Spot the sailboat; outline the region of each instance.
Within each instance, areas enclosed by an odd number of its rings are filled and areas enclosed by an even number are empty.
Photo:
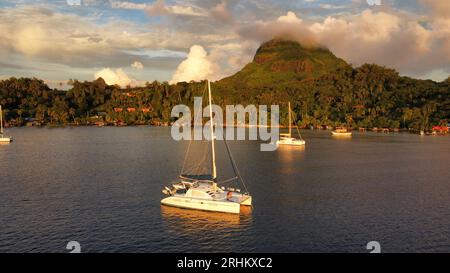
[[[279,140],[275,143],[278,145],[285,145],[298,146],[302,146],[306,144],[305,140],[301,139],[302,138],[299,139],[292,137],[292,132],[291,134],[292,128],[291,113],[291,109],[290,102],[288,103],[289,113],[289,130],[288,134],[280,134],[280,140]],[[296,127],[299,135],[300,135],[299,130],[298,132],[298,127]]]
[[[10,143],[12,140],[12,138],[4,135],[3,126],[3,116],[2,107],[0,104],[0,143]]]
[[[167,196],[160,201],[162,205],[188,209],[239,214],[241,210],[241,206],[252,206],[252,197],[248,192],[242,179],[232,156],[226,140],[224,142],[234,171],[236,176],[225,181],[218,182],[217,177],[214,128],[212,117],[212,106],[211,85],[208,79],[207,83],[209,103],[209,113],[211,118],[210,127],[211,141],[210,139],[211,149],[211,174],[201,174],[191,175],[182,173],[179,177],[180,181],[168,187],[167,186],[161,191]],[[240,189],[221,186],[218,184],[223,184],[234,180],[241,181],[244,187],[245,193]]]

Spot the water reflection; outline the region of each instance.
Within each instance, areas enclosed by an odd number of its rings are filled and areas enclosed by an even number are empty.
[[[296,146],[280,145],[277,149],[276,151],[279,163],[279,172],[282,173],[286,174],[295,172],[297,170],[295,166],[296,164],[297,166],[299,161],[303,161],[305,154],[305,146]]]
[[[331,135],[333,139],[344,140],[348,140],[346,141],[352,140],[352,135]]]
[[[251,209],[241,207],[241,214],[218,213],[184,209],[165,206],[161,206],[161,213],[164,230],[172,240],[176,238],[177,243],[173,250],[177,251],[181,250],[189,252],[191,251],[204,252],[231,252],[242,251],[242,244],[247,245],[250,238],[244,234],[248,233],[253,224]]]
[[[85,250],[93,252],[302,252],[364,251],[368,238],[389,238],[382,247],[388,252],[421,251],[448,251],[450,247],[450,180],[450,137],[422,137],[418,135],[400,134],[355,133],[353,139],[333,139],[328,131],[307,131],[302,133],[307,142],[307,149],[284,146],[273,152],[260,152],[258,142],[230,141],[230,146],[238,166],[254,199],[255,207],[238,215],[187,210],[160,206],[161,187],[175,178],[182,168],[187,142],[177,142],[170,138],[170,127],[148,127],[105,128],[77,127],[73,128],[45,129],[23,128],[10,130],[16,141],[10,145],[0,145],[0,199],[4,205],[0,207],[0,252],[65,252],[67,241],[75,239],[85,244]],[[230,166],[226,153],[218,142],[218,165],[223,175],[222,166]]]
[[[244,225],[248,223],[252,216],[252,211],[251,207],[241,206],[241,213],[237,214],[214,212],[209,212],[197,210],[184,209],[161,205],[161,214],[164,220],[168,223],[176,223],[177,225],[181,225],[188,229],[193,225],[197,226],[199,224],[206,226],[211,226],[220,225],[221,229],[232,228],[237,227],[242,224]]]

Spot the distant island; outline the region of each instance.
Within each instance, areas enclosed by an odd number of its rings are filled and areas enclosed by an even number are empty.
[[[325,48],[307,48],[294,41],[275,39],[261,45],[252,61],[236,74],[213,83],[215,103],[222,106],[229,104],[263,104],[267,105],[291,102],[295,116],[295,122],[301,127],[332,127],[345,125],[350,128],[381,128],[419,130],[428,130],[437,125],[447,126],[450,116],[450,77],[442,82],[415,79],[401,76],[395,70],[372,64],[367,64],[354,68]],[[192,105],[193,97],[203,94],[204,82],[183,82],[171,85],[166,82],[149,82],[143,87],[129,87],[123,88],[106,84],[102,78],[90,82],[86,81],[70,80],[71,88],[66,91],[49,88],[42,80],[34,78],[13,78],[0,81],[0,103],[3,107],[6,124],[10,126],[27,126],[93,125],[137,125],[142,124],[167,125],[171,123],[170,113],[173,106],[179,104]],[[281,107],[281,123],[287,123],[287,107]]]

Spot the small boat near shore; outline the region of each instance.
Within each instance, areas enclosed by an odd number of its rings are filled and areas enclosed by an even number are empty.
[[[0,143],[8,143],[12,142],[12,138],[5,135],[4,136],[3,121],[3,116],[2,107],[0,104]]]
[[[352,132],[347,130],[346,128],[341,127],[337,127],[336,129],[331,132],[333,136],[337,136],[348,137],[352,136]]]

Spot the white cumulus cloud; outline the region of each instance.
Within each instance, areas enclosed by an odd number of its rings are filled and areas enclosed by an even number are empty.
[[[432,77],[439,81],[448,76],[450,59],[450,19],[443,17],[430,17],[423,21],[418,21],[416,16],[392,10],[378,10],[366,9],[357,14],[350,16],[329,16],[320,21],[315,20],[302,21],[293,12],[289,12],[275,20],[263,22],[254,22],[238,29],[239,34],[243,40],[253,40],[260,43],[275,37],[295,40],[306,46],[323,46],[328,48],[337,56],[356,66],[366,63],[374,63],[396,69],[402,74],[417,77],[426,77],[430,71],[442,71],[442,77]],[[441,6],[440,2],[432,0],[423,0],[423,2],[429,2],[445,9],[447,3]]]
[[[103,78],[108,85],[114,85],[116,84],[122,87],[124,87],[128,85],[135,85],[136,81],[128,76],[123,70],[119,68],[120,69],[113,70],[109,68],[105,68],[95,73],[95,79],[102,78]]]
[[[213,75],[213,69],[214,65],[209,59],[207,53],[203,47],[199,45],[195,45],[190,48],[190,51],[186,59],[180,63],[170,81],[170,83],[175,83],[185,81],[198,81],[206,79]]]
[[[138,61],[136,61],[132,63],[131,66],[132,68],[138,70],[142,70],[144,67],[142,63]]]
[[[301,23],[302,21],[302,19],[298,18],[296,14],[294,12],[290,11],[287,11],[289,12],[285,15],[278,17],[277,21],[279,22],[288,23]]]

